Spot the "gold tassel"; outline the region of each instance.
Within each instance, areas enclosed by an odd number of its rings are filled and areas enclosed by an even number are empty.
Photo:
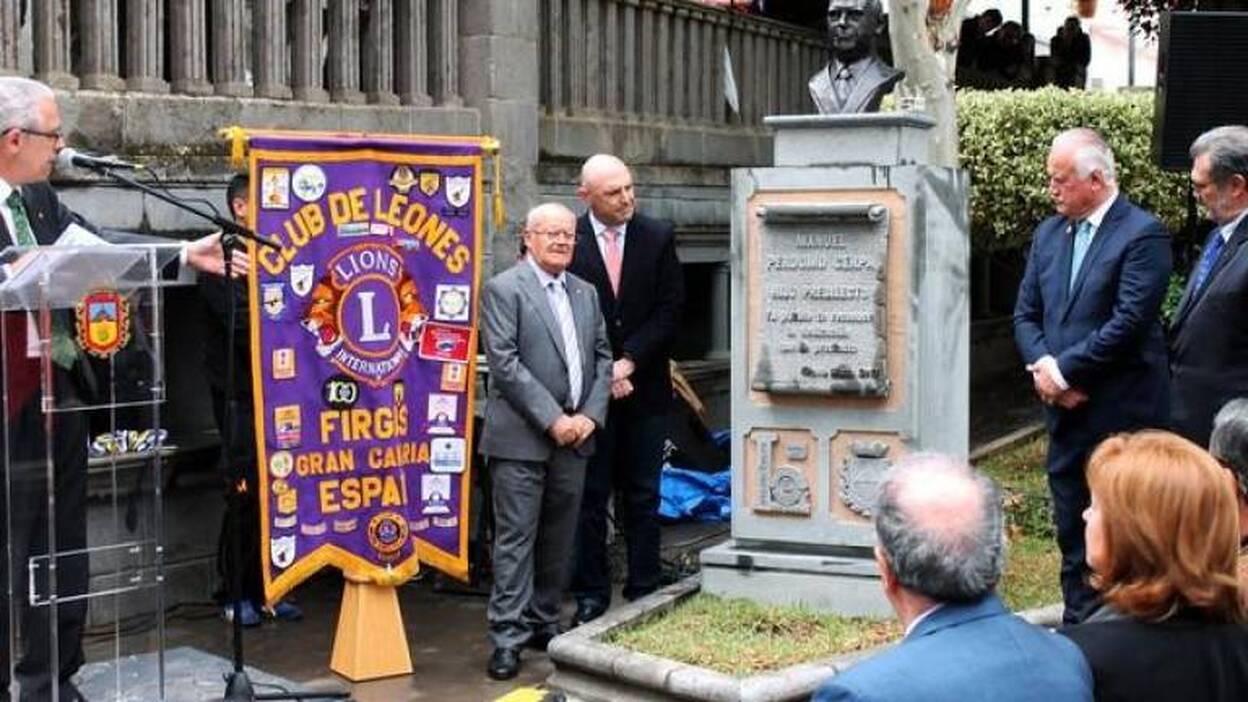
[[[244,168],[245,150],[247,140],[247,133],[245,129],[236,125],[220,129],[220,135],[230,143],[230,158],[231,166],[236,170]]]
[[[492,156],[494,165],[494,172],[492,200],[493,222],[495,231],[502,231],[506,223],[506,215],[503,192],[503,172],[502,167],[501,144],[498,140],[491,137],[486,137],[482,144],[483,151]]]

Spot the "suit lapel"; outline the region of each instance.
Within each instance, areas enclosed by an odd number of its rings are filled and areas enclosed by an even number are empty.
[[[1088,250],[1085,255],[1073,286],[1071,286],[1064,310],[1063,319],[1068,315],[1073,305],[1073,301],[1078,298],[1085,281],[1091,271],[1094,267],[1100,253],[1105,248],[1107,240],[1113,235],[1119,221],[1126,211],[1123,196],[1119,195],[1106,213],[1100,225],[1096,230]],[[1070,242],[1067,247],[1073,257],[1073,236],[1069,236]],[[1067,256],[1067,271],[1069,271],[1070,256]]]
[[[593,337],[595,330],[592,323],[594,310],[591,304],[591,298],[587,293],[584,285],[574,284],[569,281],[569,295],[580,353],[583,379],[589,379],[594,350]],[[590,384],[587,380],[582,382],[582,396]],[[577,398],[578,406],[581,398]]]
[[[1066,219],[1057,232],[1059,249],[1056,269],[1057,273],[1055,282],[1057,287],[1054,299],[1058,301],[1057,309],[1062,310],[1063,319],[1067,311],[1072,294],[1072,290],[1069,281],[1070,270],[1073,257],[1073,221]]]
[[[638,270],[642,256],[641,248],[644,241],[644,237],[641,226],[638,222],[638,218],[634,217],[628,224],[626,228],[626,233],[623,245],[624,247],[620,278],[619,291],[615,298],[617,303],[625,297],[626,292],[631,290],[630,279]]]
[[[832,96],[833,103],[835,99],[834,92],[831,87],[830,62],[810,80],[809,85],[812,100],[820,112],[825,113],[839,111],[839,105],[825,103],[821,98],[825,96]]]
[[[1207,291],[1216,283],[1219,274],[1238,254],[1238,250],[1248,239],[1248,216],[1239,223],[1231,237],[1223,248],[1210,271],[1200,291],[1193,291],[1194,275],[1189,275],[1188,283],[1179,309],[1181,314],[1176,316],[1176,326],[1205,299]]]
[[[860,75],[854,76],[854,83],[853,88],[846,99],[844,107],[851,108],[850,111],[856,111],[856,106],[865,105],[869,98],[870,94],[878,83],[880,72],[878,65],[872,61],[867,61],[866,66]]]
[[[548,302],[547,295],[530,263],[526,260],[519,263],[522,267],[520,274],[522,291],[527,297],[550,334],[553,343],[567,366],[567,354],[563,343],[561,330]]]
[[[615,299],[609,283],[609,277],[588,213],[579,219],[578,223],[577,242],[578,251],[576,255],[586,262],[592,270],[592,278],[608,282],[602,289],[614,306]]]

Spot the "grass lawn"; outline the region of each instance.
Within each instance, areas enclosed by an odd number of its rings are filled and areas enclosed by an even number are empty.
[[[631,650],[648,653],[733,675],[746,675],[878,646],[901,637],[902,629],[895,621],[822,615],[799,607],[768,606],[745,600],[726,600],[699,593],[670,611],[629,628],[610,632],[605,641]],[[1043,468],[1046,441],[1039,437],[980,462],[979,466],[1001,486],[1006,507],[1010,547],[1005,575],[999,590],[1009,607],[1020,610],[1061,601],[1058,580],[1059,559],[1049,515],[1051,505]]]

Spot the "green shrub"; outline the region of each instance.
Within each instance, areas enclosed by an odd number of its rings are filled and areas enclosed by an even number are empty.
[[[1186,174],[1162,172],[1156,165],[1152,154],[1153,94],[1066,91],[1051,87],[1032,91],[986,91],[960,90],[957,94],[961,165],[970,175],[972,189],[970,204],[972,247],[981,251],[1012,249],[1026,245],[1035,226],[1054,212],[1047,194],[1046,157],[1053,136],[1067,128],[1087,126],[1104,136],[1116,157],[1119,188],[1134,202],[1157,215],[1174,232],[1181,226],[1186,210]]]

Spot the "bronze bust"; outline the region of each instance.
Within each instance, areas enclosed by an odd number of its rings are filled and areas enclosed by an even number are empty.
[[[827,65],[811,77],[809,84],[810,93],[818,113],[825,114],[877,112],[881,101],[904,76],[904,72],[895,70],[879,59],[876,49],[876,41],[885,34],[880,0],[829,0],[827,15],[827,42],[830,60]]]

